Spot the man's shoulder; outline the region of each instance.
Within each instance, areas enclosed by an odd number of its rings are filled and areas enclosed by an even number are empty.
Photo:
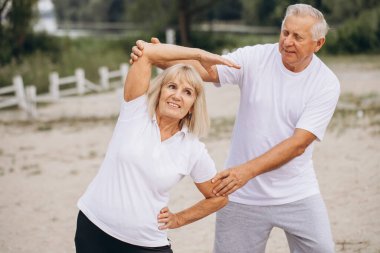
[[[227,55],[231,59],[236,61],[241,64],[253,64],[256,66],[263,63],[262,62],[267,58],[271,56],[275,56],[278,51],[278,45],[277,43],[275,44],[259,44],[242,47]]]
[[[317,57],[319,68],[318,72],[324,81],[323,84],[324,82],[327,86],[328,84],[330,88],[337,89],[339,90],[340,88],[340,83],[338,78],[331,68],[327,65],[319,58]]]
[[[334,72],[319,58],[315,56],[316,64],[314,64],[314,77],[313,79],[315,84],[318,84],[320,90],[329,90],[332,92],[336,93],[340,93],[340,83],[338,78]]]

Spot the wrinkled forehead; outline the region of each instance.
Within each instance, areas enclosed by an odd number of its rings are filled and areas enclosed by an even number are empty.
[[[314,17],[307,15],[290,15],[285,18],[281,28],[283,30],[296,30],[302,32],[311,32],[311,30],[316,23],[317,21]]]
[[[164,82],[165,84],[171,82],[178,84],[184,85],[186,87],[191,88],[197,91],[198,92],[201,88],[202,90],[202,85],[203,84],[199,83],[198,77],[197,79],[192,72],[188,71],[178,71],[175,73],[168,73],[168,74],[165,78]]]

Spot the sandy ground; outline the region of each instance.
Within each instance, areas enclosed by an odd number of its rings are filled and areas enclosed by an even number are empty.
[[[62,99],[59,103],[39,107],[39,119],[33,122],[25,121],[25,114],[16,110],[0,111],[0,252],[7,253],[75,252],[73,241],[77,211],[76,202],[96,173],[103,157],[112,132],[119,106],[120,90],[107,93]],[[337,252],[380,253],[380,155],[380,119],[379,115],[380,85],[380,67],[367,67],[360,63],[343,64],[339,63],[330,63],[342,83],[342,105],[340,110],[336,114],[323,142],[316,145],[314,160],[322,192],[328,208]],[[222,169],[228,150],[233,118],[238,106],[239,92],[235,87],[218,89],[208,85],[207,90],[208,105],[213,124],[213,128],[208,138],[204,140],[218,168]],[[188,253],[193,252],[202,253],[211,252],[214,234],[214,214],[198,222],[169,232],[175,252]],[[185,179],[172,191],[170,207],[173,211],[180,210],[198,201],[201,197],[189,179]],[[273,229],[267,247],[269,253],[289,252],[284,234],[278,229]],[[357,107],[365,113],[356,113]],[[344,110],[353,107],[354,111]]]

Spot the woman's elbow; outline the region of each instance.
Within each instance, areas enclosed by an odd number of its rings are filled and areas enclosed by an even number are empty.
[[[219,196],[221,197],[217,197],[215,198],[220,198],[219,203],[219,208],[217,209],[220,209],[227,205],[229,201],[228,196],[222,197],[224,196]]]

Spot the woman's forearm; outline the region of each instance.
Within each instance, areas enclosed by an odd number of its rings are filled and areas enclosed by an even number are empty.
[[[225,206],[228,202],[228,198],[226,197],[212,197],[203,200],[188,208],[175,214],[177,216],[178,222],[178,227],[180,227],[189,224],[205,217],[211,214],[212,213],[217,211]]]

